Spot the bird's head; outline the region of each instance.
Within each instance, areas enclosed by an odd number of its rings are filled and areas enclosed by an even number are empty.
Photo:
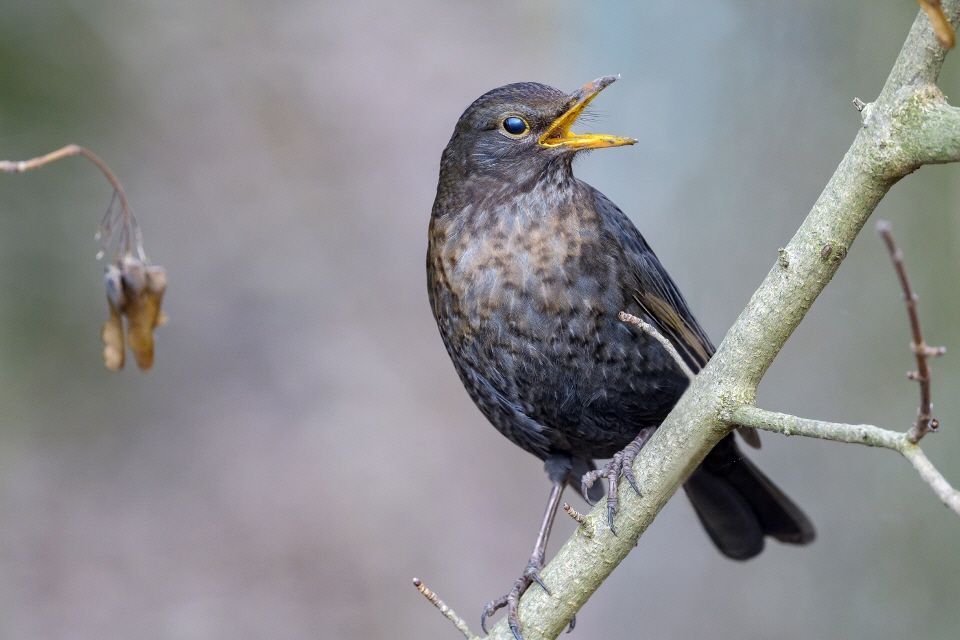
[[[616,80],[617,76],[606,76],[592,81],[570,95],[543,84],[529,82],[507,85],[493,90],[478,98],[461,116],[443,156],[443,170],[461,174],[491,174],[512,182],[520,182],[540,175],[550,167],[570,167],[574,155],[579,151],[635,144],[636,139],[603,134],[576,134],[570,130],[588,104],[606,87]]]

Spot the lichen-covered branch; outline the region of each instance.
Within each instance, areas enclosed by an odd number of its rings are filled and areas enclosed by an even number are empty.
[[[592,523],[602,523],[604,505],[597,506],[540,575],[552,587],[549,595],[541,589],[528,589],[519,606],[525,640],[559,637],[570,620],[629,551],[669,499],[712,447],[732,429],[731,410],[754,404],[755,389],[780,350],[836,272],[854,240],[882,198],[895,183],[924,164],[960,160],[960,118],[935,85],[946,53],[940,46],[925,13],[919,13],[878,100],[862,106],[862,128],[820,197],[706,367],[697,375],[684,396],[638,456],[633,471],[643,493],[622,492],[615,536],[604,526],[591,526],[589,536],[583,530]],[[960,16],[960,0],[944,0],[943,7],[947,19],[955,24]],[[513,637],[504,620],[494,628],[489,637],[509,640]],[[923,466],[918,447],[902,450],[915,466]]]
[[[911,462],[922,478],[934,491],[944,504],[960,516],[960,492],[953,488],[928,459],[918,445],[912,441],[909,434],[884,429],[871,425],[855,425],[812,420],[765,410],[749,405],[739,405],[727,414],[728,423],[734,426],[749,426],[790,436],[797,435],[891,449],[900,453]]]
[[[732,425],[750,426],[755,428],[774,432],[789,436],[802,436],[890,449],[900,451],[905,445],[910,444],[904,433],[885,429],[871,425],[861,424],[857,425],[806,419],[791,415],[761,409],[752,405],[739,405],[726,414],[727,421]]]
[[[911,443],[900,451],[911,463],[918,472],[922,479],[929,484],[937,495],[946,506],[960,516],[960,492],[952,487],[928,459],[918,445]]]

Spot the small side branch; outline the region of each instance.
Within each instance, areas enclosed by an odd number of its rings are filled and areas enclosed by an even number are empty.
[[[813,420],[766,410],[744,404],[738,406],[728,414],[727,421],[733,425],[748,426],[789,436],[795,435],[890,449],[900,451],[908,443],[905,434],[871,425],[862,424],[858,425]]]
[[[568,503],[564,503],[563,506],[564,511],[574,520],[580,525],[585,525],[587,520],[586,516],[580,513],[571,507]]]
[[[900,451],[914,467],[925,482],[929,485],[944,504],[954,512],[960,515],[960,491],[954,489],[930,461],[919,446],[914,443],[905,447]]]
[[[27,160],[19,161],[0,160],[0,172],[12,174],[24,172],[41,167],[63,158],[80,155],[93,162],[104,175],[113,188],[119,201],[122,215],[122,225],[124,229],[133,226],[138,247],[142,254],[142,242],[128,201],[121,183],[104,161],[91,151],[81,146],[74,144],[69,144],[62,148],[42,156]],[[108,241],[110,233],[110,209],[101,226],[98,236],[105,236]],[[141,261],[144,256],[140,255]]]
[[[740,405],[729,412],[727,419],[730,424],[747,426],[788,435],[798,435],[848,443],[854,443],[886,448],[899,452],[910,462],[943,503],[955,513],[960,516],[960,491],[954,489],[928,459],[918,445],[910,440],[909,434],[897,432],[870,425],[856,425],[812,420],[765,410],[749,405]]]
[[[930,347],[925,343],[922,333],[917,305],[917,297],[910,284],[903,261],[903,255],[893,239],[890,222],[878,221],[876,228],[887,247],[903,291],[904,300],[910,323],[912,338],[911,347],[917,361],[917,370],[908,374],[910,378],[918,381],[920,389],[920,403],[917,422],[913,424],[907,436],[911,443],[917,443],[927,433],[936,431],[939,425],[936,419],[932,418],[931,375],[927,358],[943,355],[946,347]]]
[[[660,333],[652,325],[637,317],[625,312],[621,311],[618,316],[621,321],[628,322],[633,324],[658,341],[675,361],[686,376],[691,380],[695,377],[694,373],[682,358],[676,349],[670,341]]]
[[[472,633],[465,622],[433,592],[417,578],[413,578],[413,583],[417,590],[441,612],[447,619],[451,621],[467,640],[480,640],[480,638]]]
[[[917,128],[915,134],[910,142],[918,160],[925,164],[940,164],[960,161],[960,109],[946,103],[945,101],[931,104],[918,113]]]

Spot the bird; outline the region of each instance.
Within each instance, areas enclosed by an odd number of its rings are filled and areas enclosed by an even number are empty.
[[[429,302],[444,344],[463,386],[485,417],[507,438],[542,461],[552,488],[531,557],[510,592],[486,604],[480,622],[485,632],[487,618],[503,606],[514,638],[523,640],[517,608],[520,597],[534,582],[550,592],[538,574],[543,567],[547,540],[565,485],[580,488],[591,503],[602,496],[604,483],[592,484],[600,476],[615,484],[621,471],[638,492],[631,470],[632,459],[687,389],[689,379],[678,362],[653,335],[619,319],[622,311],[642,319],[671,343],[690,370],[699,371],[716,351],[672,279],[632,221],[608,197],[573,175],[573,161],[584,151],[633,145],[636,139],[603,134],[576,134],[571,129],[590,102],[619,76],[604,76],[569,94],[536,81],[511,84],[484,93],[463,112],[441,157],[438,187],[429,223],[426,267]],[[761,553],[767,535],[788,544],[804,545],[815,539],[815,529],[805,513],[744,455],[731,432],[719,442],[683,486],[709,537],[724,556],[743,561]],[[738,430],[748,444],[759,447],[759,438],[751,428]],[[608,496],[609,527],[618,504]],[[593,460],[614,458],[599,470]]]

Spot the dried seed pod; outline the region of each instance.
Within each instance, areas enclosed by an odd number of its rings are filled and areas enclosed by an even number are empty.
[[[122,319],[119,309],[109,297],[108,292],[108,299],[110,310],[110,318],[102,325],[101,338],[104,344],[103,356],[105,367],[112,371],[119,371],[123,368],[125,359],[125,350]]]
[[[126,297],[124,291],[121,269],[115,264],[110,264],[105,267],[104,280],[108,301],[119,310],[123,308],[126,304]]]

